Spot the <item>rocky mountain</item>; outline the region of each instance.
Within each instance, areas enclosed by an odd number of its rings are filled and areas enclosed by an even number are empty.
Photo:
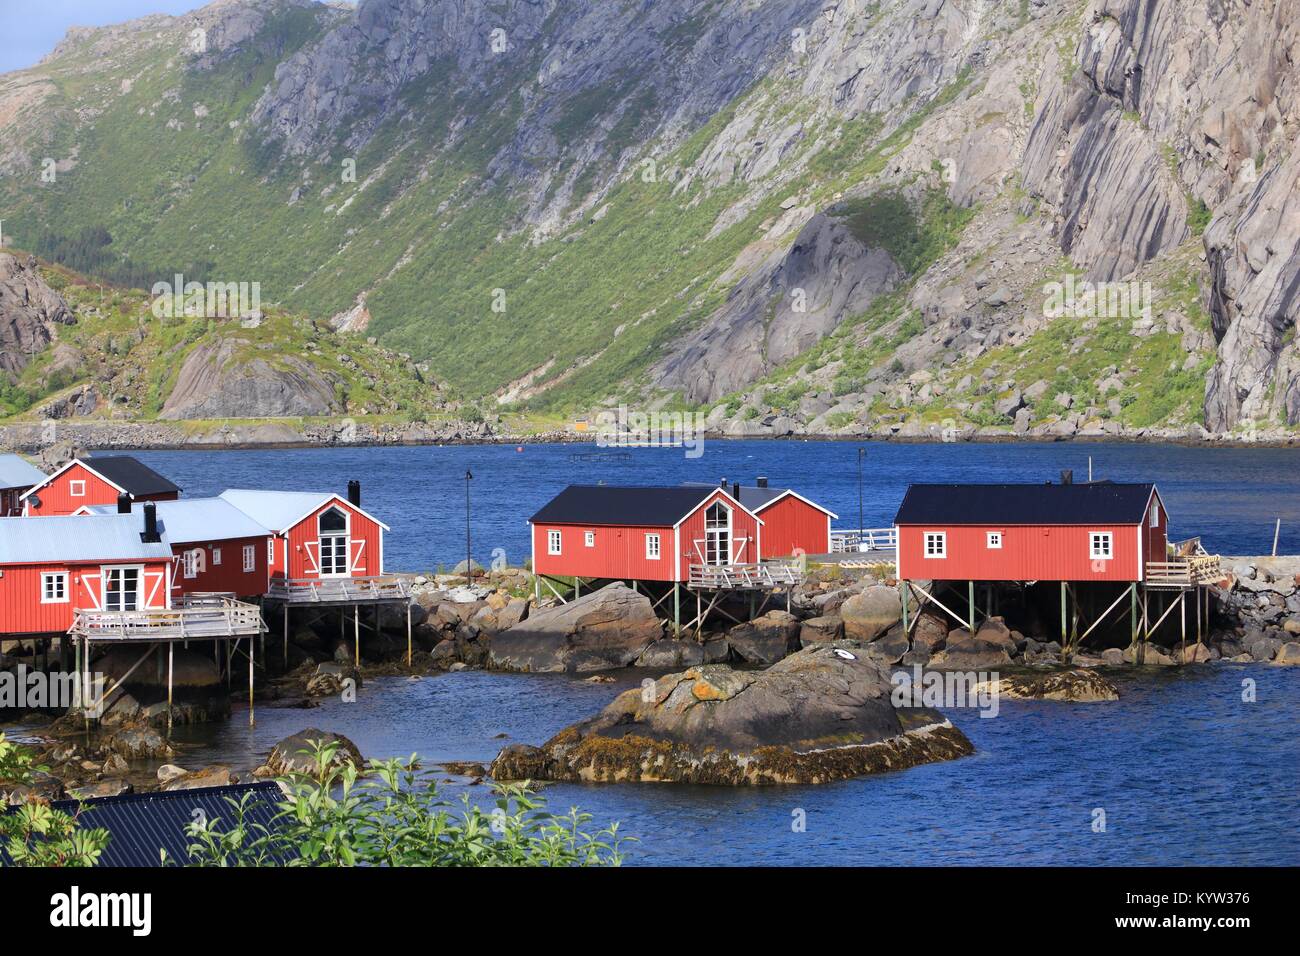
[[[1300,423],[1296,61],[1300,4],[1293,0],[702,0],[614,3],[598,0],[362,0],[355,9],[303,0],[219,0],[191,14],[73,32],[39,66],[0,77],[0,219],[22,247],[133,286],[185,278],[261,284],[263,300],[412,356],[457,396],[552,418],[628,402],[701,408],[713,427],[732,433],[1289,436]],[[267,355],[253,377],[288,376],[292,385],[211,384],[238,345],[191,345],[175,357],[184,379],[145,414],[336,414],[332,379]]]
[[[11,254],[0,253],[0,373],[16,374],[26,367],[33,355],[44,350],[54,340],[54,325],[72,323],[74,318],[65,301],[41,279],[34,260],[21,261]]]

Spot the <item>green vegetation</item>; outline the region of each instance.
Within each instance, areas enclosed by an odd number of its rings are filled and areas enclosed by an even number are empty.
[[[417,759],[372,762],[364,780],[353,765],[336,761],[338,743],[314,747],[315,773],[294,773],[282,779],[289,790],[274,830],[245,822],[246,805],[231,799],[231,820],[214,819],[190,825],[190,864],[201,866],[618,866],[623,860],[617,822],[593,835],[584,830],[592,816],[572,808],[565,816],[547,813],[544,800],[520,786],[496,786],[496,808],[487,813],[464,796],[456,814],[453,805],[439,797],[433,775],[420,769]]]
[[[974,215],[974,211],[950,203],[944,190],[932,187],[923,195],[918,215],[910,202],[898,191],[887,191],[844,203],[848,226],[855,236],[868,247],[886,249],[909,277],[921,274],[959,240],[962,230]]]
[[[78,815],[53,810],[47,802],[28,799],[9,812],[0,812],[0,843],[11,866],[19,867],[86,867],[95,865],[108,842],[108,831],[82,826]],[[0,732],[0,785],[26,785],[32,782],[36,774],[45,772],[48,768],[36,765],[29,749],[8,741]]]

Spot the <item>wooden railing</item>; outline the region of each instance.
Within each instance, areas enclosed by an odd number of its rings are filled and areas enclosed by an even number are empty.
[[[891,528],[831,530],[831,553],[848,553],[897,552],[897,529]]]
[[[293,603],[346,603],[409,599],[410,591],[406,581],[400,578],[384,576],[380,577],[354,577],[298,579],[272,579],[266,598]]]
[[[258,606],[211,594],[203,603],[168,609],[151,609],[128,611],[76,610],[69,634],[75,637],[86,637],[93,641],[161,641],[255,636],[266,629]]]
[[[803,573],[796,565],[774,562],[719,565],[692,564],[689,568],[688,587],[705,589],[767,589],[783,586],[792,587],[803,581]]]
[[[1188,587],[1213,583],[1222,577],[1220,556],[1214,555],[1200,555],[1161,562],[1146,562],[1145,584],[1152,586]]]

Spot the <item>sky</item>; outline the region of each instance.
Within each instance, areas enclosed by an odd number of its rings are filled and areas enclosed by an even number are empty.
[[[155,13],[181,14],[204,6],[207,0],[0,0],[0,23],[5,24],[0,34],[0,73],[32,66],[56,45],[70,26],[100,26],[117,23]]]

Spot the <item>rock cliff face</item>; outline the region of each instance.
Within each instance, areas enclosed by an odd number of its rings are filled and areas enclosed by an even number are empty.
[[[329,415],[338,410],[333,385],[315,366],[295,356],[260,356],[247,354],[250,342],[228,337],[213,345],[199,346],[187,356],[160,416],[165,419],[241,418],[319,416]]]
[[[153,263],[183,253],[235,273],[263,263],[270,298],[411,350],[467,395],[569,411],[673,396],[714,408],[713,424],[734,434],[837,433],[1093,435],[1291,433],[1300,424],[1298,126],[1298,0],[796,0],[772,5],[733,0],[624,4],[595,0],[363,0],[354,11],[303,0],[221,0],[193,14],[73,33],[36,69],[0,77],[0,195],[26,220],[72,235],[91,216],[113,231],[115,251]],[[1150,283],[1140,307],[1063,315],[1048,308],[1051,287],[1065,281]],[[162,129],[203,159],[179,171],[131,145]],[[242,224],[234,238],[192,227],[219,194]],[[231,408],[285,407],[279,388],[241,381]],[[75,222],[59,197],[66,184],[97,201]],[[57,183],[33,183],[48,156],[67,145]],[[168,415],[205,404],[188,391],[167,401]]]
[[[34,355],[44,350],[54,338],[56,325],[73,323],[74,317],[63,298],[42,279],[32,261],[25,262],[8,253],[0,253],[0,373],[12,374],[21,371]]]

